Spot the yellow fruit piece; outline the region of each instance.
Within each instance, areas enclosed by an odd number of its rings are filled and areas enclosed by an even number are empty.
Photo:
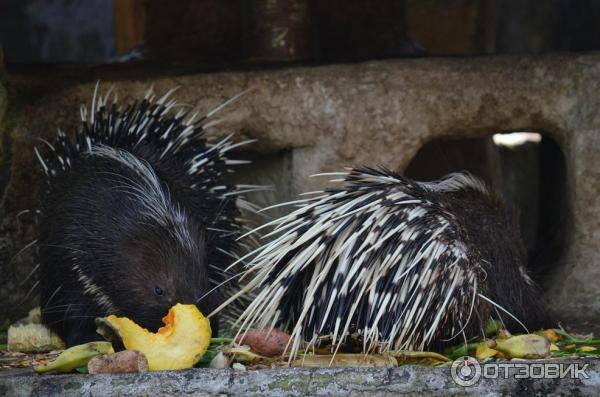
[[[580,351],[585,352],[590,352],[598,350],[595,347],[591,346],[581,346],[579,349]]]
[[[490,348],[486,342],[482,342],[477,345],[476,350],[476,358],[481,361],[491,357],[497,356],[500,353],[497,350]]]
[[[553,343],[557,342],[560,338],[560,336],[553,330],[555,329],[545,329],[544,332],[549,340]]]
[[[525,334],[511,337],[507,339],[497,339],[494,343],[495,346],[490,346],[494,349],[500,351],[510,358],[525,358],[534,359],[547,357],[550,353],[550,343],[546,337],[533,334]]]
[[[550,351],[560,351],[560,349],[556,344],[552,343],[551,343],[550,347]]]
[[[125,347],[130,350],[136,350],[145,354],[150,371],[185,369],[193,367],[203,356],[209,344],[211,336],[210,322],[198,309],[195,305],[175,304],[162,320],[165,325],[159,329],[156,333],[152,333],[138,325],[128,318],[111,315],[106,318],[118,332]]]
[[[85,344],[74,346],[64,351],[55,359],[47,364],[35,366],[34,368],[35,372],[41,374],[54,371],[68,373],[80,367],[86,366],[89,361],[94,357],[101,354],[110,354],[115,353],[110,342],[90,342]]]

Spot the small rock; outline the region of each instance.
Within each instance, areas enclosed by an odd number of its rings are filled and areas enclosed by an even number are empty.
[[[90,374],[109,373],[125,373],[148,372],[148,362],[146,356],[140,352],[132,350],[126,350],[114,354],[100,355],[93,357],[88,363],[88,371]]]
[[[220,352],[215,355],[215,356],[211,361],[209,367],[212,368],[228,368],[232,361],[221,352]]]
[[[276,328],[265,328],[261,329],[248,331],[244,334],[236,338],[236,343],[250,346],[251,350],[256,353],[267,357],[271,357],[283,354],[290,340],[290,335],[283,331]]]
[[[7,338],[7,347],[9,351],[32,353],[40,353],[65,348],[64,343],[58,335],[42,324],[24,322],[20,322],[9,326]]]
[[[246,371],[246,366],[240,363],[234,363],[232,366],[233,369],[242,371]]]

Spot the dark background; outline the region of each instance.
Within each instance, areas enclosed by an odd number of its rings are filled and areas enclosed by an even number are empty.
[[[594,51],[600,49],[600,1],[582,0],[269,0],[260,1],[240,0],[0,0],[0,79],[4,68],[8,73],[10,90],[17,81],[40,81],[46,90],[75,81],[95,81],[103,77],[120,78],[243,69],[259,69],[375,60],[394,58],[448,56],[463,57],[499,54],[537,54],[556,52]],[[565,202],[564,157],[557,143],[543,135],[539,143],[530,142],[511,148],[494,145],[491,134],[486,139],[440,140],[427,143],[403,172],[416,179],[433,179],[449,172],[466,169],[485,179],[522,212],[521,225],[532,269],[539,275],[550,269],[561,254],[566,213]],[[14,221],[5,217],[0,228],[0,268],[13,268],[21,272],[19,289],[29,292],[10,316],[12,320],[25,313],[35,289],[35,274],[30,278],[22,263],[32,264],[27,245],[1,244],[5,229],[15,233]],[[15,99],[11,106],[18,107],[34,102],[37,87]],[[0,167],[0,188],[8,183],[6,168]]]
[[[137,61],[165,64],[190,64],[196,67],[219,68],[255,64],[294,62],[313,64],[360,61],[396,57],[509,53],[541,53],[553,51],[588,51],[600,48],[600,2],[592,0],[387,0],[179,0],[175,1],[145,0],[5,0],[0,3],[0,39],[6,64],[59,63],[101,63]]]

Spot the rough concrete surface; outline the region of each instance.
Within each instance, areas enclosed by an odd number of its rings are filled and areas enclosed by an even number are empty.
[[[17,213],[33,206],[40,175],[34,171],[32,147],[38,137],[52,139],[58,126],[68,131],[75,127],[80,103],[89,103],[96,79],[102,79],[102,91],[112,86],[122,100],[141,96],[152,84],[157,94],[179,85],[177,96],[181,102],[205,110],[246,89],[253,89],[222,114],[224,122],[210,131],[218,137],[236,130],[238,139],[258,138],[250,150],[260,154],[286,153],[286,177],[278,178],[280,186],[291,195],[325,186],[323,178],[306,178],[312,172],[337,170],[356,164],[382,165],[402,171],[424,143],[439,137],[484,137],[496,132],[540,131],[555,140],[565,154],[568,197],[568,216],[564,223],[569,239],[547,296],[562,315],[600,319],[600,288],[597,282],[600,276],[600,182],[600,54],[563,54],[533,57],[495,56],[476,58],[436,58],[393,60],[356,64],[255,71],[144,77],[130,73],[117,77],[94,70],[93,78],[45,79],[38,74],[8,76],[17,106],[12,115],[15,128],[10,132],[12,156],[10,181],[3,189],[4,230],[15,253],[33,237],[34,227],[18,229],[14,220]],[[11,293],[3,289],[0,293],[0,301],[15,305]],[[26,276],[33,263],[19,267],[18,276]]]
[[[138,374],[66,375],[36,375],[30,370],[16,370],[0,372],[0,395],[13,396],[127,396],[178,396],[182,395],[203,396],[366,396],[409,396],[432,395],[457,396],[505,396],[564,395],[597,396],[600,391],[600,361],[587,361],[586,376],[578,379],[515,379],[513,371],[508,379],[482,379],[475,386],[465,387],[457,385],[450,376],[450,369],[419,366],[405,366],[392,369],[376,368],[306,368],[247,371],[240,371],[228,369],[196,369]]]

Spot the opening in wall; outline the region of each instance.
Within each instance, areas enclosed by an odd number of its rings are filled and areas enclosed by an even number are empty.
[[[528,264],[535,278],[543,286],[548,275],[561,256],[564,247],[566,215],[565,165],[564,156],[557,143],[551,138],[543,134],[534,132],[495,133],[484,138],[438,139],[425,144],[417,153],[403,173],[413,179],[425,181],[434,180],[452,172],[466,170],[484,180],[519,211],[520,227],[528,257]]]

